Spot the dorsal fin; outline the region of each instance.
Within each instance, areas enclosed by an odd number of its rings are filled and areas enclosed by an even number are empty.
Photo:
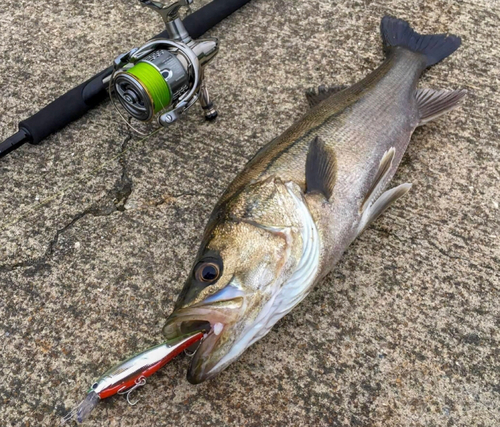
[[[314,88],[306,92],[306,98],[311,108],[317,105],[335,93],[339,92],[349,87],[349,85],[337,85],[329,87],[325,86],[326,85],[322,85],[318,87],[317,92]]]
[[[323,141],[317,136],[310,144],[306,162],[306,193],[318,192],[324,195],[327,200],[331,198],[337,175],[337,168],[335,154],[333,149],[329,149]]]
[[[360,234],[374,221],[392,204],[404,195],[411,189],[412,185],[409,183],[405,183],[385,192],[377,199],[373,205],[368,206],[362,215],[361,220],[358,227],[358,235]]]
[[[422,125],[441,116],[442,115],[456,108],[467,93],[466,90],[461,89],[452,91],[444,90],[422,89],[418,89],[416,93],[416,98],[418,106],[420,118],[420,122],[419,125]]]
[[[385,152],[380,162],[379,168],[376,175],[372,185],[367,193],[363,202],[359,211],[362,212],[377,198],[381,191],[384,179],[390,170],[392,166],[396,148],[392,147]]]

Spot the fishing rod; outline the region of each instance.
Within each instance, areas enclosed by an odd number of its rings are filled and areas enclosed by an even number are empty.
[[[175,121],[198,101],[201,106],[208,121],[217,118],[217,111],[209,95],[204,75],[205,66],[218,54],[219,44],[216,38],[199,39],[203,34],[251,0],[215,0],[181,20],[179,14],[181,8],[189,8],[194,0],[180,0],[168,6],[158,1],[139,0],[142,5],[156,11],[164,21],[166,29],[142,46],[120,55],[114,60],[112,65],[58,98],[37,113],[19,123],[19,131],[0,144],[0,158],[26,143],[39,144],[46,138],[82,116],[110,96],[121,117],[136,130],[130,121],[145,122],[156,122],[162,127],[167,127]]]

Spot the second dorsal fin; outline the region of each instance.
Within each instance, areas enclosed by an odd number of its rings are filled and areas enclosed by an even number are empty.
[[[332,95],[345,89],[349,87],[349,85],[337,85],[329,87],[325,86],[326,85],[322,85],[318,87],[317,92],[314,88],[306,92],[306,97],[310,107],[312,108],[331,96]]]

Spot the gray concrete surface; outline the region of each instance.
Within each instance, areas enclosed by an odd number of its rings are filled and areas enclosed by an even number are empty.
[[[197,109],[175,127],[142,143],[130,136],[107,103],[39,146],[25,146],[0,162],[0,373],[0,426],[53,426],[83,396],[87,386],[112,364],[161,340],[161,327],[189,270],[206,220],[218,196],[256,150],[286,128],[306,107],[304,91],[312,86],[355,82],[377,66],[383,58],[378,26],[385,12],[408,20],[421,32],[452,32],[463,37],[463,48],[423,76],[421,87],[470,89],[470,94],[462,108],[417,131],[395,181],[414,183],[410,196],[392,208],[353,245],[335,270],[307,299],[229,369],[215,379],[195,387],[185,380],[188,359],[180,357],[160,372],[139,393],[142,402],[130,408],[122,397],[101,403],[86,426],[498,426],[500,418],[499,305],[500,220],[499,81],[500,4],[496,1],[401,1],[255,0],[211,32],[222,40],[220,55],[207,74],[221,114],[216,124],[207,124]],[[5,0],[0,11],[0,138],[14,133],[18,121],[109,64],[114,55],[138,44],[162,29],[162,22],[132,1]]]

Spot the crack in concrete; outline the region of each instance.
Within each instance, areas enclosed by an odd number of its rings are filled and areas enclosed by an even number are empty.
[[[75,215],[69,223],[65,226],[57,231],[53,239],[49,243],[47,248],[44,254],[40,257],[17,263],[9,265],[0,265],[0,272],[10,272],[16,269],[20,268],[35,267],[39,268],[47,264],[49,259],[53,254],[55,250],[55,247],[57,244],[61,235],[72,227],[73,227],[75,223],[90,213],[90,209]]]
[[[52,255],[54,254],[56,245],[63,234],[70,229],[80,220],[88,215],[91,215],[95,217],[102,216],[108,216],[117,211],[115,210],[111,211],[103,209],[99,209],[94,207],[91,207],[75,215],[67,225],[57,231],[53,239],[51,239],[44,254],[42,256],[25,261],[9,265],[0,265],[0,272],[10,272],[18,268],[37,267],[37,269],[47,264]]]
[[[428,239],[425,239],[425,240],[428,244],[436,249],[443,255],[451,259],[461,260],[466,261],[463,257],[452,255],[443,249],[438,246],[437,244],[432,241]]]
[[[157,207],[165,205],[174,200],[184,197],[194,197],[198,196],[205,197],[214,197],[214,194],[203,193],[195,192],[182,192],[182,193],[171,195],[166,195],[162,197],[152,204],[153,207]]]
[[[42,256],[13,264],[0,265],[0,272],[11,272],[17,269],[22,268],[35,267],[37,270],[48,264],[49,261],[53,254],[61,236],[75,225],[80,220],[88,215],[96,217],[109,216],[118,211],[123,212],[127,210],[126,205],[133,189],[133,182],[129,175],[127,162],[122,154],[119,160],[122,170],[121,177],[115,186],[112,195],[112,206],[104,204],[104,207],[97,207],[110,196],[106,196],[96,202],[90,207],[76,214],[69,223],[62,228],[56,231],[54,238],[49,241],[47,248]],[[198,196],[209,197],[213,197],[213,194],[193,192],[184,192],[174,195],[167,195],[153,204],[154,208],[168,203],[173,200],[184,197],[193,197]],[[122,153],[126,150],[126,146],[133,137],[130,132],[122,143],[120,148]]]
[[[0,272],[9,272],[20,268],[35,267],[38,269],[47,264],[49,260],[55,252],[55,248],[62,234],[70,229],[80,220],[88,215],[96,217],[101,216],[108,216],[117,211],[125,212],[125,205],[132,191],[132,181],[128,174],[126,161],[122,155],[119,161],[122,167],[122,171],[121,178],[115,186],[114,196],[112,199],[114,204],[113,208],[98,208],[101,201],[107,198],[106,197],[98,201],[91,206],[83,211],[76,214],[67,225],[56,231],[54,238],[49,241],[47,248],[42,256],[25,261],[13,264],[0,265]],[[121,144],[121,153],[125,150],[128,143],[132,138],[130,132]]]
[[[367,230],[369,230],[370,229],[382,234],[386,235],[388,237],[393,237],[397,240],[402,243],[405,243],[405,240],[404,240],[395,233],[388,229],[375,225],[372,224]]]

